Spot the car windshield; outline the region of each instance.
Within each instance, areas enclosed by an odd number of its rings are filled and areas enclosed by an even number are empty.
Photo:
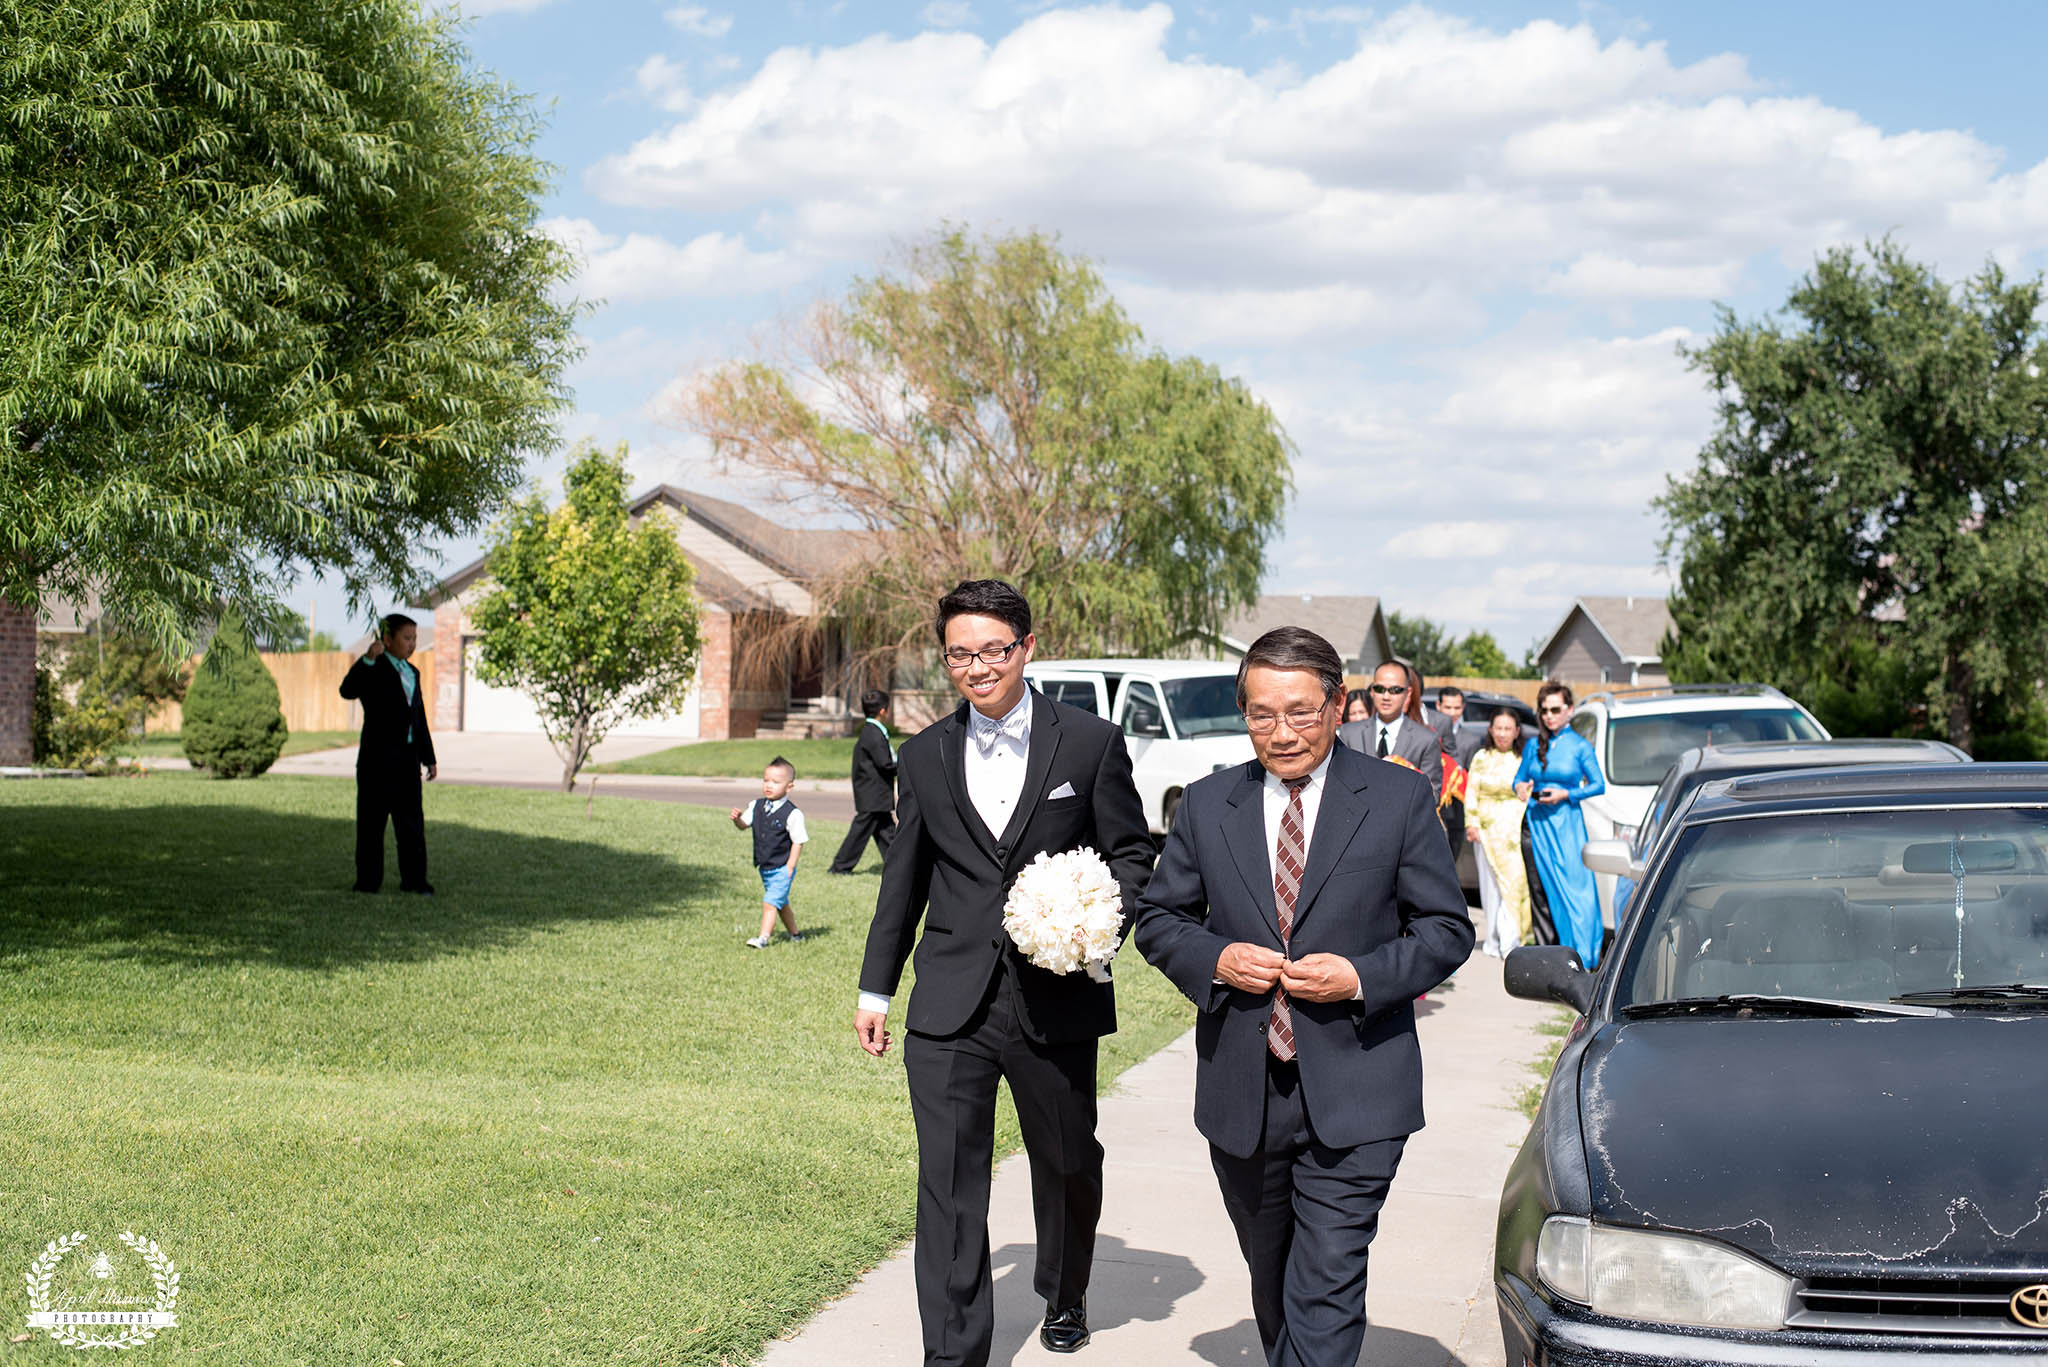
[[[1231,674],[1168,680],[1163,683],[1166,703],[1177,734],[1184,739],[1223,735],[1246,735],[1247,729],[1236,702],[1236,675]]]
[[[2038,808],[1806,813],[1705,823],[1681,834],[1650,891],[1635,902],[1639,925],[1619,974],[1616,1006],[1728,994],[1790,994],[1860,1002],[1887,1003],[1903,994],[2020,983],[2048,983],[2048,812]]]
[[[1610,721],[1604,766],[1606,779],[1615,785],[1644,786],[1657,785],[1681,753],[1690,748],[1756,741],[1822,740],[1825,734],[1804,714],[1793,708],[1776,707],[1666,713],[1635,717],[1617,716]]]

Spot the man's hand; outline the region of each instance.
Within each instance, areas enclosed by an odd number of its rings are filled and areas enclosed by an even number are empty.
[[[432,781],[437,778],[438,770],[437,764],[429,764],[426,769],[426,776],[427,781]]]
[[[854,1023],[856,1038],[862,1049],[873,1056],[880,1057],[887,1052],[892,1039],[885,1027],[886,1017],[884,1013],[866,1010],[857,1010]]]
[[[1285,960],[1278,951],[1247,942],[1231,943],[1219,956],[1214,976],[1235,989],[1260,994],[1271,991],[1279,980]]]
[[[375,660],[386,652],[382,637],[373,637],[366,651],[366,657],[371,660]]]
[[[1354,966],[1342,956],[1318,952],[1298,961],[1287,961],[1279,982],[1290,997],[1304,1001],[1331,1002],[1350,1000],[1356,997],[1360,985]]]

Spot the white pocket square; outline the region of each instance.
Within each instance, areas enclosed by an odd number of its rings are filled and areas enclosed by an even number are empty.
[[[1047,800],[1050,801],[1076,797],[1077,793],[1070,782],[1063,782],[1049,794]]]

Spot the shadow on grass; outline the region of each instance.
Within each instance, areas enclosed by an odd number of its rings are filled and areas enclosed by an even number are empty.
[[[642,917],[730,886],[721,871],[591,842],[429,822],[429,875],[440,895],[421,897],[396,892],[396,865],[387,840],[387,889],[377,896],[352,892],[354,823],[349,819],[205,805],[166,804],[120,810],[65,806],[10,808],[0,843],[0,947],[16,953],[60,949],[155,962],[209,964],[239,960],[318,970],[379,961],[418,961],[450,953],[513,943],[552,924]]]

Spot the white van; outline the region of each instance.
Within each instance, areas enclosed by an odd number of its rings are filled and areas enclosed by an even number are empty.
[[[1233,663],[1155,659],[1034,660],[1024,675],[1048,697],[1117,722],[1122,727],[1133,762],[1134,777],[1151,829],[1160,834],[1170,829],[1183,789],[1196,779],[1255,758],[1236,699],[1237,666]]]

